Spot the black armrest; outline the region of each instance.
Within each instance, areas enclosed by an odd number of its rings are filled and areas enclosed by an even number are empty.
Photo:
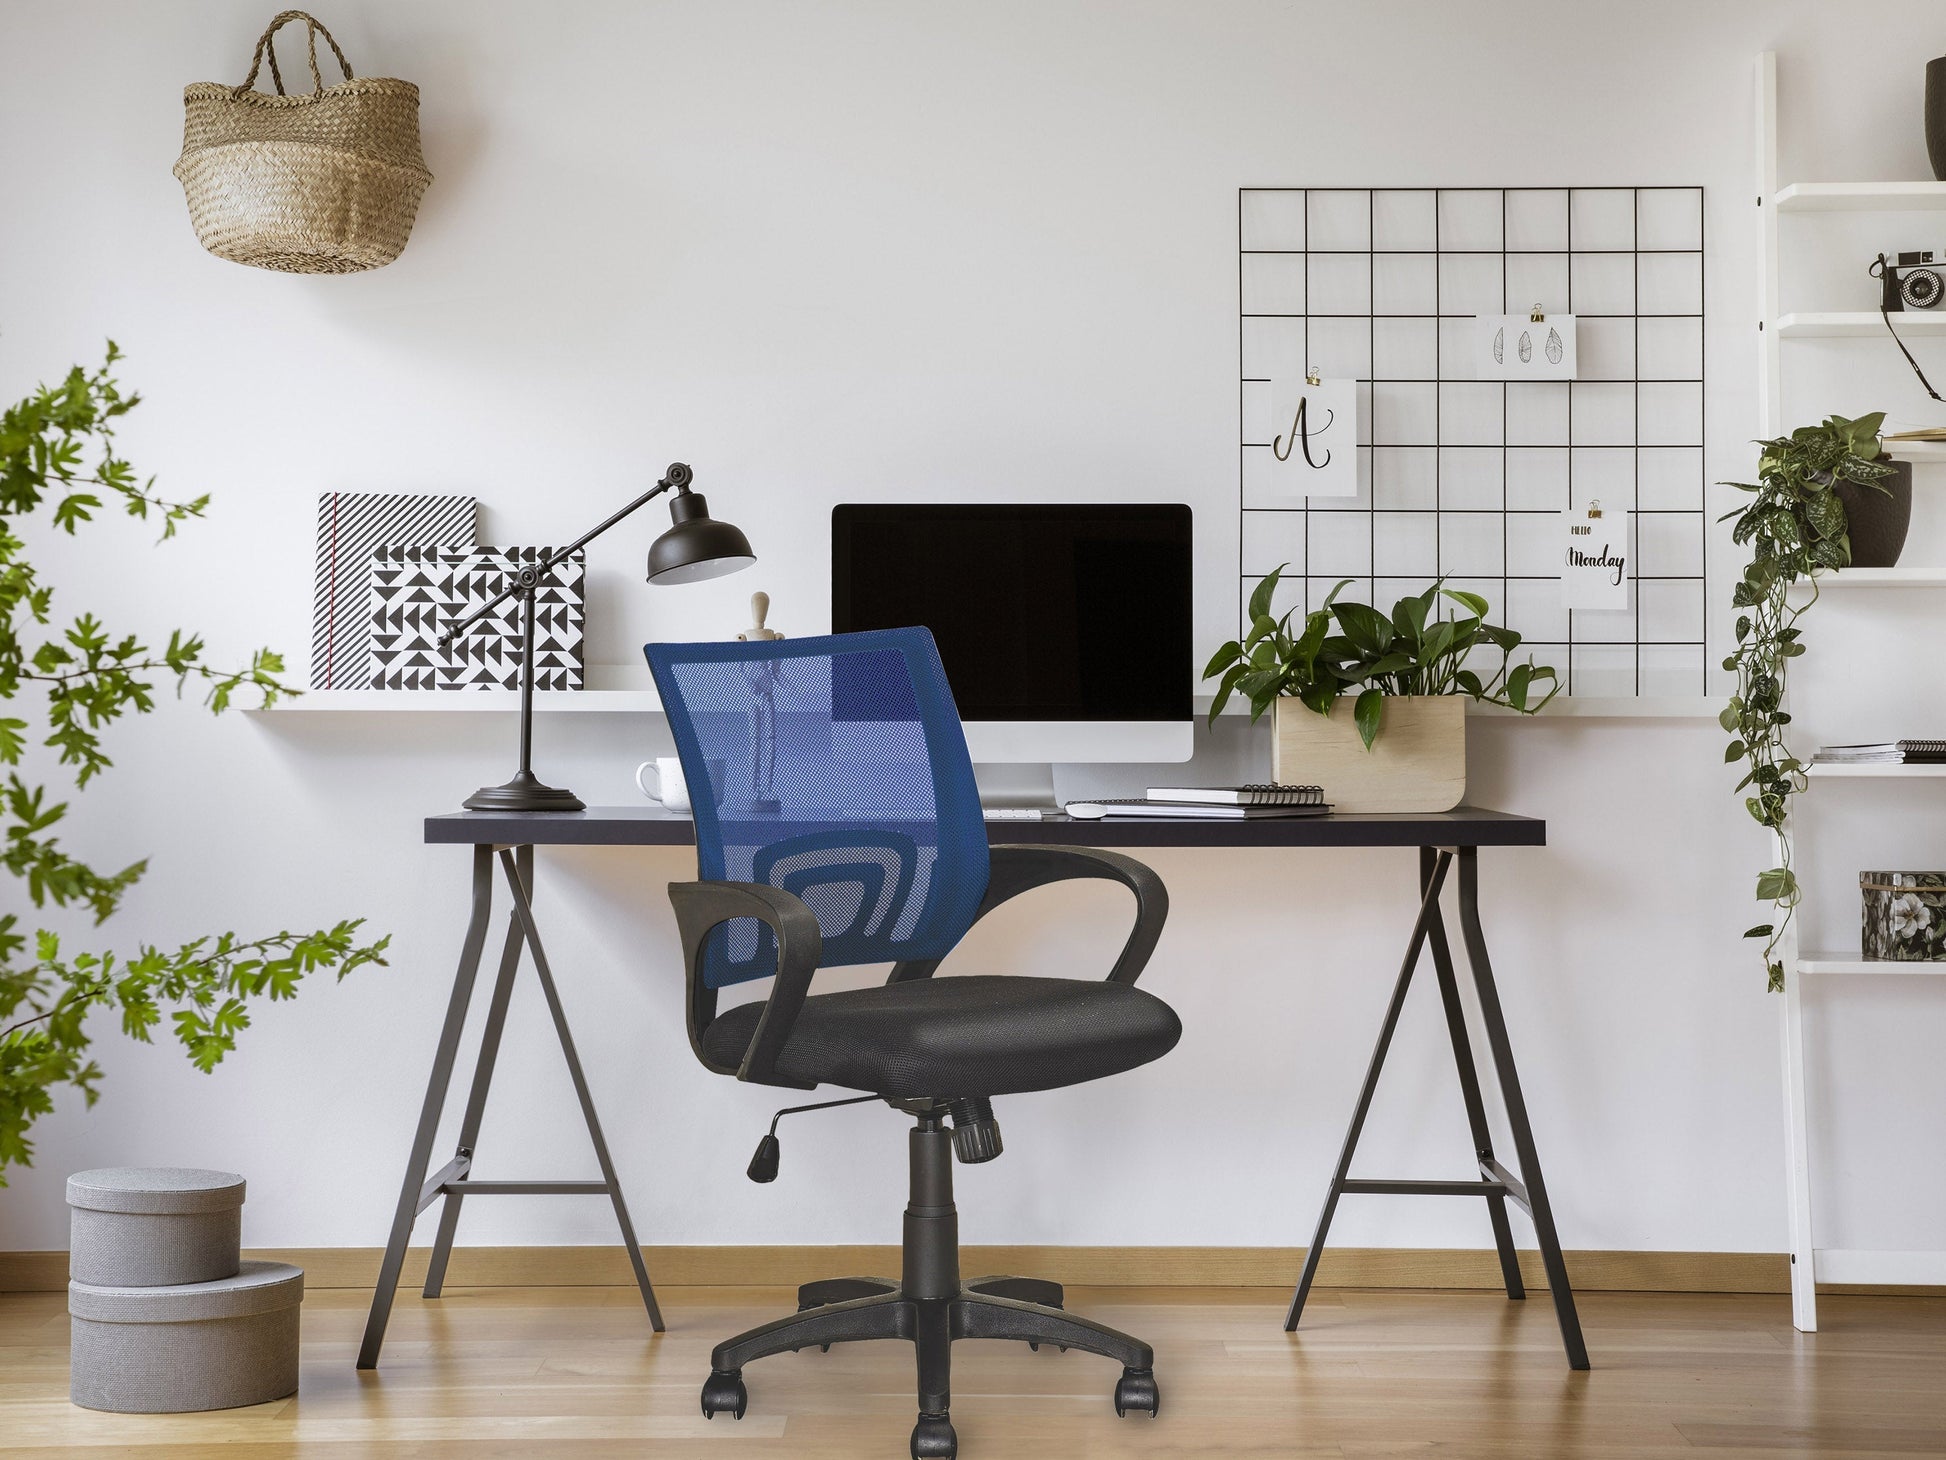
[[[770,885],[725,881],[700,881],[668,885],[682,943],[691,996],[691,1035],[695,1042],[714,1011],[714,991],[704,990],[702,960],[707,934],[724,923],[741,917],[757,917],[773,931],[778,944],[777,967],[766,1006],[736,1075],[742,1081],[813,1089],[777,1076],[775,1066],[800,1012],[822,955],[821,933],[814,915],[797,896]]]
[[[990,847],[990,877],[987,890],[975,915],[975,923],[994,908],[1025,891],[1059,881],[1080,878],[1099,878],[1120,882],[1134,893],[1137,905],[1134,927],[1107,979],[1133,984],[1147,964],[1159,938],[1168,913],[1168,896],[1161,878],[1144,864],[1128,856],[1103,849],[1061,846],[1005,845]],[[893,967],[888,983],[930,977],[944,959],[902,961]]]

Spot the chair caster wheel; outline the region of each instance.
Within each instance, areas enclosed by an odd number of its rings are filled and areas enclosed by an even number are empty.
[[[1132,1410],[1146,1411],[1152,1418],[1159,1414],[1159,1390],[1152,1370],[1125,1369],[1115,1388],[1114,1403],[1117,1416],[1125,1416]]]
[[[947,1415],[921,1413],[911,1435],[910,1452],[913,1460],[954,1460],[957,1455],[957,1436]]]
[[[716,1371],[711,1372],[701,1391],[701,1409],[706,1418],[713,1419],[717,1413],[728,1412],[738,1421],[745,1415],[748,1401],[747,1391],[738,1371]]]

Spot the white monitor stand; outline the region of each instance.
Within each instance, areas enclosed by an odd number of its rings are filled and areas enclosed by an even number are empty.
[[[983,807],[995,810],[1060,810],[1052,777],[1055,763],[1170,763],[1190,760],[1194,744],[1194,721],[973,721],[964,725]]]

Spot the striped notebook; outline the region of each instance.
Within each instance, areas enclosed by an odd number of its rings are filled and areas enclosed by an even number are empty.
[[[323,493],[319,499],[311,686],[315,689],[363,689],[371,684],[369,582],[374,553],[379,547],[434,546],[471,549],[476,539],[477,499],[472,496],[442,496],[396,493]]]

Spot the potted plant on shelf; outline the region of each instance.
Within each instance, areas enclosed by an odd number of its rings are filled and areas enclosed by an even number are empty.
[[[1876,412],[1855,420],[1834,416],[1780,438],[1759,442],[1758,483],[1728,483],[1752,497],[1721,520],[1734,521],[1733,540],[1751,553],[1733,593],[1736,648],[1722,666],[1737,675],[1736,691],[1718,720],[1732,736],[1724,762],[1749,766],[1736,788],[1752,818],[1775,835],[1779,863],[1758,876],[1756,896],[1776,908],[1774,920],[1750,928],[1744,936],[1763,939],[1768,985],[1773,992],[1783,988],[1784,968],[1778,950],[1799,899],[1786,829],[1790,797],[1804,788],[1804,765],[1790,753],[1783,734],[1792,717],[1784,708],[1788,661],[1805,653],[1798,622],[1817,600],[1816,573],[1855,566],[1891,566],[1898,559],[1910,513],[1911,464],[1884,459],[1878,434],[1885,413]],[[1794,606],[1788,601],[1791,588],[1807,580],[1811,593]]]
[[[1469,698],[1532,714],[1549,702],[1560,689],[1553,668],[1511,660],[1521,635],[1486,621],[1489,605],[1480,595],[1434,585],[1421,594],[1399,600],[1390,616],[1369,605],[1338,600],[1349,580],[1342,580],[1294,632],[1295,608],[1275,619],[1269,610],[1283,566],[1261,581],[1248,603],[1248,631],[1217,649],[1203,676],[1220,680],[1211,711],[1212,723],[1234,694],[1242,694],[1252,706],[1252,722],[1273,712],[1272,775],[1280,783],[1319,784],[1334,807],[1344,811],[1431,812],[1449,810],[1463,798],[1465,781],[1465,700]],[[1501,663],[1489,679],[1466,666],[1472,653],[1485,644],[1500,651]],[[1464,616],[1438,617],[1441,597],[1465,610]],[[1549,688],[1538,700],[1534,694],[1544,680]]]

